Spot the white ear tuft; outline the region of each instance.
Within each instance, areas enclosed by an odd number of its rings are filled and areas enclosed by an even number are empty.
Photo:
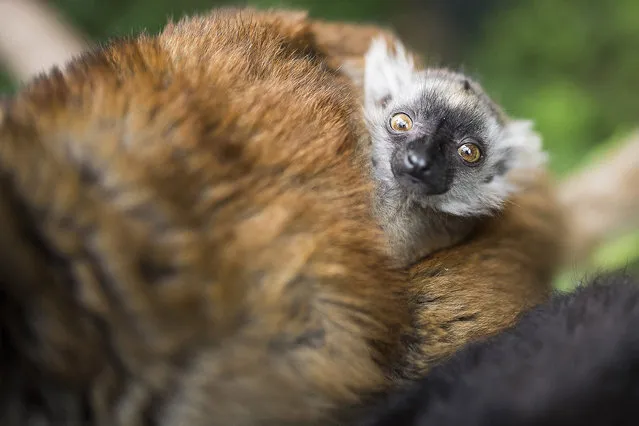
[[[537,176],[537,172],[542,171],[545,167],[548,160],[548,155],[543,149],[542,144],[542,140],[539,134],[533,130],[533,122],[528,120],[511,120],[503,130],[502,146],[510,151],[507,178],[514,186],[511,191],[516,191],[522,185],[526,185]]]
[[[404,46],[398,40],[395,44],[395,52],[391,52],[388,45],[383,37],[378,37],[373,40],[365,58],[364,87],[364,98],[365,104],[369,107],[378,107],[383,106],[386,102],[399,94],[403,87],[407,86],[418,74],[415,67],[413,58],[409,55]]]
[[[506,124],[503,133],[503,140],[504,146],[508,147],[512,152],[512,158],[511,169],[516,170],[529,170],[540,169],[544,167],[547,161],[548,157],[547,153],[543,151],[541,136],[533,130],[533,122],[529,120],[512,120]]]

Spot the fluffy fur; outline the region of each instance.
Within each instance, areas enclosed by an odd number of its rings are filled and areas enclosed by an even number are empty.
[[[223,10],[206,17],[194,17],[169,26],[159,35],[116,42],[75,59],[64,71],[54,70],[27,85],[2,109],[0,164],[6,217],[2,227],[4,249],[2,277],[2,352],[15,379],[3,395],[5,408],[16,405],[17,416],[2,425],[26,424],[41,417],[51,424],[168,425],[212,425],[305,424],[332,418],[337,408],[356,402],[362,392],[387,386],[391,361],[397,357],[403,328],[411,324],[405,298],[406,275],[393,270],[383,250],[382,235],[369,213],[371,185],[363,170],[358,146],[365,135],[357,104],[344,78],[325,66],[320,53],[311,49],[305,20],[266,12]],[[66,395],[76,411],[54,402]],[[60,406],[56,415],[49,414],[50,406]]]
[[[548,302],[526,314],[516,326],[488,340],[470,345],[436,367],[423,379],[407,389],[392,395],[370,412],[370,417],[361,423],[368,426],[473,426],[566,426],[635,425],[639,415],[639,280],[623,273],[599,277],[570,294],[558,295]]]
[[[226,10],[169,25],[159,36],[142,36],[109,44],[31,82],[0,108],[0,352],[2,359],[1,424],[187,425],[328,424],[368,392],[386,388],[394,381],[423,374],[433,364],[469,340],[495,332],[512,323],[520,311],[546,297],[562,239],[560,211],[543,176],[496,220],[487,222],[465,246],[441,252],[407,272],[395,270],[384,250],[383,234],[370,213],[373,186],[366,173],[368,141],[355,90],[334,65],[335,56],[357,55],[357,47],[335,42],[332,26],[307,20],[303,14]],[[342,28],[345,35],[359,30]]]
[[[550,296],[552,277],[564,253],[565,228],[562,212],[555,201],[551,182],[543,174],[535,176],[534,183],[515,194],[502,212],[479,223],[467,240],[455,246],[443,249],[420,261],[410,268],[410,300],[414,314],[411,335],[405,339],[408,350],[403,364],[396,370],[405,377],[420,376],[434,364],[458,349],[460,345],[476,339],[494,334],[513,324],[522,312],[546,300]]]
[[[547,155],[542,151],[540,136],[532,130],[532,122],[520,120],[509,120],[495,103],[490,100],[479,84],[462,74],[442,69],[418,70],[412,57],[401,43],[396,42],[392,50],[384,38],[375,38],[366,56],[364,91],[365,113],[372,139],[373,174],[376,184],[376,211],[389,238],[392,252],[405,263],[410,263],[434,251],[458,242],[466,236],[479,218],[494,214],[502,208],[509,197],[526,183],[522,178],[544,167]],[[390,166],[395,157],[404,155],[406,143],[436,133],[446,133],[446,149],[453,153],[448,155],[452,174],[449,190],[440,194],[426,195],[421,193],[419,184],[404,185]],[[456,146],[469,137],[481,144],[484,154],[480,165],[468,167],[456,155]],[[401,112],[406,113],[413,119],[414,129],[400,134],[392,131],[389,126],[390,116]],[[520,177],[515,184],[514,173]]]

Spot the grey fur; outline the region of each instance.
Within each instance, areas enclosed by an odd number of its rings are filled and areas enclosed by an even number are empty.
[[[364,79],[365,115],[372,139],[372,174],[376,184],[375,212],[387,236],[392,254],[403,264],[413,262],[435,251],[454,244],[465,238],[479,220],[500,210],[510,195],[519,189],[509,177],[509,172],[542,168],[546,161],[546,155],[542,150],[540,137],[532,130],[530,121],[510,120],[486,94],[480,85],[463,74],[443,69],[418,70],[402,45],[398,43],[392,53],[383,38],[374,40],[367,54]],[[449,186],[446,192],[434,195],[425,195],[418,186],[403,184],[394,174],[391,165],[395,155],[404,155],[407,142],[434,136],[444,141],[440,144],[446,153],[449,169],[445,178]],[[468,166],[455,154],[458,145],[470,140],[482,147],[483,159],[475,166]],[[407,114],[413,119],[413,128],[407,132],[394,132],[389,125],[391,115],[402,112]]]

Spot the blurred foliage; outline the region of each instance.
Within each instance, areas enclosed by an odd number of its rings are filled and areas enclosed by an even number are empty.
[[[0,95],[9,92],[14,88],[12,83],[13,83],[9,76],[5,73],[0,72]]]
[[[219,1],[215,2],[200,0],[65,0],[53,0],[48,2],[63,13],[66,19],[94,41],[103,41],[109,38],[123,36],[138,33],[142,31],[157,32],[171,17],[178,18],[184,15],[205,11],[213,5],[218,5],[224,3]]]
[[[308,10],[314,17],[380,23],[394,27],[409,45],[423,46],[422,39],[432,37],[440,43],[430,44],[429,56],[446,58],[447,65],[464,69],[477,77],[493,97],[511,116],[534,119],[551,155],[551,167],[557,174],[564,174],[596,154],[603,144],[634,128],[639,108],[636,94],[639,72],[639,2],[632,0],[601,1],[597,0],[486,0],[479,2],[468,0],[392,0],[248,0],[248,4],[260,7],[284,7]],[[231,0],[49,0],[71,23],[94,41],[146,31],[157,32],[168,20],[220,6],[247,4]],[[639,260],[639,237],[630,236],[602,249],[595,257],[595,267],[615,267]],[[7,77],[0,75],[0,92],[12,88]],[[560,287],[566,287],[568,273],[559,279]]]
[[[504,2],[484,21],[482,35],[478,44],[467,51],[474,68],[481,73],[482,81],[489,91],[503,103],[512,115],[533,118],[544,137],[546,145],[551,152],[553,169],[561,174],[573,168],[589,149],[616,133],[627,131],[636,125],[639,109],[636,92],[639,74],[639,3],[635,0],[616,0],[612,2],[582,0],[518,2]]]
[[[209,10],[213,7],[237,5],[242,3],[230,0],[77,0],[55,0],[49,2],[64,13],[68,19],[95,40],[102,40],[110,37],[124,35],[145,30],[156,32],[171,18],[177,19],[186,14],[192,14]],[[278,7],[307,10],[315,16],[319,16],[329,19],[344,19],[354,21],[362,21],[379,20],[388,2],[382,0],[348,1],[288,0],[254,0],[247,3],[258,8]]]

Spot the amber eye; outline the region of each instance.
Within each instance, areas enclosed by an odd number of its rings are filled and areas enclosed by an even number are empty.
[[[390,125],[393,130],[400,132],[408,131],[412,129],[413,125],[412,119],[408,115],[404,113],[397,113],[392,116],[390,120]]]
[[[480,148],[476,144],[470,143],[465,143],[458,148],[458,154],[465,162],[470,163],[475,163],[480,160],[482,154]]]

